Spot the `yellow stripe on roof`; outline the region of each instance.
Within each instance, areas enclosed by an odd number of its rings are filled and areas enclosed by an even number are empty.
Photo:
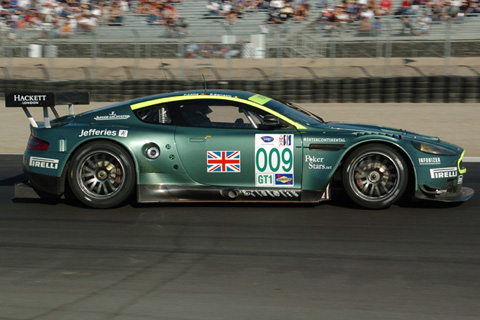
[[[273,110],[262,105],[272,99],[261,95],[255,95],[251,96],[248,100],[243,99],[236,96],[218,95],[213,95],[200,93],[198,94],[175,96],[155,99],[133,104],[130,106],[132,110],[135,110],[163,103],[175,102],[180,101],[190,100],[207,99],[214,100],[239,101],[246,104],[262,110],[272,114],[286,122],[294,126],[298,129],[306,129],[304,126],[296,122]]]

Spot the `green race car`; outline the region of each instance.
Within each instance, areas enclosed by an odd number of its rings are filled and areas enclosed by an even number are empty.
[[[60,196],[68,191],[86,205],[97,208],[108,208],[122,205],[134,195],[139,203],[160,202],[210,201],[287,202],[316,202],[331,199],[333,181],[341,182],[346,194],[359,205],[368,208],[386,208],[407,196],[424,199],[453,202],[465,201],[473,195],[473,189],[461,187],[466,169],[461,165],[465,150],[436,138],[380,126],[326,122],[319,117],[298,106],[253,93],[222,90],[193,90],[144,97],[75,115],[72,108],[73,104],[88,104],[88,93],[12,93],[6,95],[6,107],[23,107],[31,123],[31,134],[22,164],[31,186],[42,196]],[[28,112],[28,107],[44,107],[44,123],[37,123]],[[70,115],[60,117],[53,106],[68,103]],[[47,106],[55,113],[55,119],[50,121]]]

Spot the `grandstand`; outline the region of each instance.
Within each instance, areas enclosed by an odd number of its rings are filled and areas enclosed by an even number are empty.
[[[147,25],[147,15],[130,13],[126,14],[121,24],[110,25],[106,24],[99,25],[93,33],[84,32],[76,33],[67,38],[56,38],[50,33],[40,30],[18,30],[14,39],[8,39],[4,32],[1,37],[2,44],[0,56],[26,56],[29,44],[38,44],[56,49],[53,55],[62,57],[73,56],[128,57],[175,57],[183,54],[184,45],[192,40],[201,43],[208,40],[218,47],[222,45],[222,39],[229,39],[229,44],[241,41],[248,43],[252,34],[260,33],[259,24],[267,19],[267,10],[251,11],[247,12],[233,25],[224,24],[224,18],[212,17],[205,17],[206,10],[206,0],[187,0],[175,4],[175,8],[188,25],[186,34],[167,34],[166,29],[163,25]],[[279,54],[286,57],[317,57],[328,56],[332,51],[333,46],[344,45],[336,54],[363,56],[378,56],[380,51],[385,52],[389,43],[399,43],[398,50],[405,48],[406,52],[397,53],[402,56],[410,56],[409,52],[420,52],[420,56],[439,56],[438,51],[447,40],[463,46],[455,52],[464,55],[477,55],[480,38],[477,31],[480,26],[480,17],[470,16],[448,22],[433,22],[429,34],[417,36],[402,33],[402,21],[396,16],[381,16],[382,32],[377,36],[358,36],[358,23],[345,23],[330,29],[321,28],[317,20],[323,10],[313,3],[307,20],[301,22],[287,21],[283,24],[271,25],[266,42],[266,56],[275,56]],[[400,0],[393,0],[393,8],[400,6]],[[358,50],[354,49],[349,53],[345,52],[350,48],[361,48]],[[418,17],[412,16],[411,19],[414,23]],[[429,47],[428,43],[436,44]]]

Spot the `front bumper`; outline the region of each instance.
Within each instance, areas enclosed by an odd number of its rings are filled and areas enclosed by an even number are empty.
[[[471,198],[474,194],[474,190],[472,188],[459,186],[455,191],[451,192],[440,192],[434,193],[429,191],[428,193],[425,189],[420,189],[415,192],[415,198],[420,199],[430,200],[444,202],[462,202],[466,201]]]

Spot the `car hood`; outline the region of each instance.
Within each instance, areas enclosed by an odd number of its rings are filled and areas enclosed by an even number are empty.
[[[429,136],[420,134],[402,129],[388,127],[376,125],[364,124],[352,123],[332,122],[328,122],[324,124],[331,129],[346,130],[355,131],[361,134],[375,134],[399,136],[404,137],[402,138],[408,137],[418,139],[423,139],[431,141],[441,141],[438,137]]]

